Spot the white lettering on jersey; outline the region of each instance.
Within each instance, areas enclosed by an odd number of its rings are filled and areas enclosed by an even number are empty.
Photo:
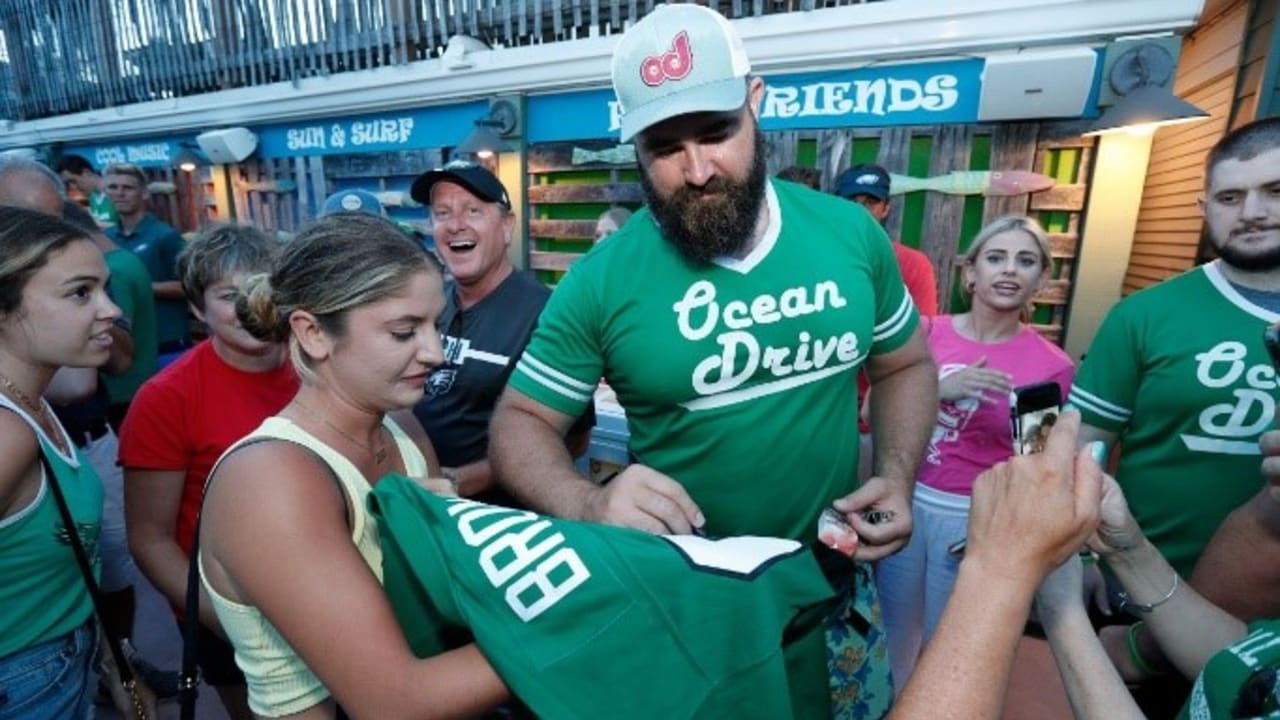
[[[786,347],[763,346],[749,329],[756,325],[774,324],[785,318],[797,318],[849,305],[834,281],[821,281],[810,289],[802,286],[784,289],[777,297],[764,293],[747,302],[734,299],[721,308],[714,283],[699,279],[689,287],[683,297],[672,306],[680,335],[693,342],[708,338],[722,326],[727,329],[714,337],[721,350],[696,364],[691,378],[693,389],[702,397],[684,404],[691,411],[735,404],[818,380],[857,366],[867,357],[855,333],[850,331],[824,338],[813,338],[809,332],[799,331],[794,345]],[[738,389],[762,368],[778,379],[749,388]]]
[[[1259,657],[1260,654],[1280,645],[1280,634],[1270,630],[1259,629],[1255,631],[1240,642],[1228,648],[1229,652],[1236,656],[1246,665],[1251,668],[1257,667],[1264,659]]]
[[[534,513],[493,506],[462,499],[449,499],[448,514],[456,519],[459,536],[470,547],[481,547],[478,562],[488,581],[497,590],[507,585],[504,597],[508,605],[523,622],[531,621],[566,597],[592,575],[574,550],[566,546],[563,534],[556,532],[539,539],[551,526],[551,522]],[[476,523],[486,518],[491,519],[488,523]]]
[[[1184,434],[1180,436],[1187,448],[1192,451],[1239,455],[1259,455],[1257,437],[1268,427],[1275,415],[1275,392],[1280,386],[1274,369],[1269,364],[1246,365],[1247,348],[1244,343],[1232,340],[1222,342],[1207,351],[1194,356],[1197,362],[1196,380],[1204,387],[1214,389],[1227,389],[1243,379],[1246,386],[1230,390],[1234,400],[1215,404],[1203,409],[1198,418],[1199,428],[1204,435]]]
[[[561,600],[590,577],[590,573],[575,552],[567,547],[562,547],[538,565],[533,572],[524,574],[509,587],[505,594],[506,602],[523,622],[529,622]],[[523,598],[527,590],[536,590],[533,602],[526,604]],[[559,569],[564,577],[557,582],[551,577]]]

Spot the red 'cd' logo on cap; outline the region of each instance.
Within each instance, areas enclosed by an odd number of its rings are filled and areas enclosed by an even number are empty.
[[[692,53],[687,32],[682,31],[674,39],[670,50],[660,55],[646,57],[641,64],[641,79],[647,85],[653,87],[659,86],[668,79],[675,81],[685,78],[690,72],[692,68]]]

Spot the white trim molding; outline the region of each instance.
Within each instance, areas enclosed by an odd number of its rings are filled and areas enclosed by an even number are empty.
[[[543,93],[609,85],[610,55],[619,36],[612,35],[537,46],[470,51],[462,64],[435,59],[402,65],[127,105],[29,121],[0,123],[0,149],[42,144],[190,133],[227,125],[256,125],[445,104],[512,93]],[[1185,31],[1195,24],[1205,0],[888,0],[880,2],[735,20],[757,73],[782,73],[947,57],[969,57],[1034,47],[1096,45],[1127,36]]]

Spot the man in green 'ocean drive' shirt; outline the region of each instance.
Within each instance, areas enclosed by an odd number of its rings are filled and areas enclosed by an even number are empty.
[[[634,141],[647,207],[579,261],[556,288],[516,369],[490,425],[490,459],[500,483],[534,509],[564,517],[627,526],[661,534],[702,531],[710,536],[773,535],[812,544],[821,511],[835,506],[863,540],[852,562],[843,556],[835,571],[845,593],[845,610],[827,621],[825,637],[787,647],[795,717],[881,718],[892,698],[883,633],[868,562],[899,550],[911,533],[910,505],[916,468],[936,416],[936,373],[886,234],[862,207],[802,186],[766,178],[763,136],[757,122],[764,91],[730,22],[707,7],[660,5],[626,32],[613,53],[613,84],[622,109],[620,141]],[[562,439],[605,376],[626,411],[633,462],[606,485],[597,486],[576,473]],[[874,476],[858,487],[857,372],[864,364],[876,387],[871,409],[876,426],[896,428],[876,438]],[[875,525],[862,516],[872,509],[887,520]]]
[[[1105,318],[1081,365],[1068,400],[1081,411],[1084,423],[1080,443],[1099,440],[1121,443],[1117,478],[1143,531],[1180,574],[1188,576],[1212,534],[1227,514],[1260,490],[1258,436],[1274,425],[1278,378],[1263,343],[1263,329],[1280,319],[1280,119],[1254,123],[1223,138],[1208,157],[1203,205],[1207,237],[1219,258],[1125,298]]]
[[[1068,399],[1082,414],[1081,443],[1097,440],[1120,444],[1116,478],[1142,531],[1180,575],[1202,582],[1192,571],[1212,535],[1230,512],[1246,502],[1261,489],[1259,436],[1275,426],[1278,379],[1263,341],[1264,328],[1280,320],[1280,119],[1270,118],[1240,127],[1222,138],[1207,156],[1202,206],[1206,238],[1219,258],[1125,298],[1108,313],[1080,367]],[[1153,645],[1141,641],[1142,656],[1135,656],[1135,644],[1104,629],[1102,639],[1122,667],[1156,666]],[[1216,594],[1213,601],[1232,611],[1229,599]],[[1251,562],[1244,555],[1231,562]]]

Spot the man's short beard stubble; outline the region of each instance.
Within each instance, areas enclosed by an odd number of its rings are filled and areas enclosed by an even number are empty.
[[[1219,257],[1230,266],[1246,272],[1262,272],[1280,269],[1280,245],[1253,252],[1232,241],[1231,233],[1224,241],[1214,237],[1210,229],[1209,241],[1211,245]],[[1276,232],[1276,228],[1266,228],[1272,232]]]
[[[704,264],[723,256],[736,256],[748,243],[755,231],[764,197],[765,175],[765,145],[762,133],[757,126],[754,130],[754,149],[752,161],[746,181],[740,182],[718,175],[702,188],[680,187],[668,198],[662,198],[653,186],[646,172],[641,167],[640,179],[650,211],[657,222],[666,240],[672,243],[683,256],[696,263]]]

